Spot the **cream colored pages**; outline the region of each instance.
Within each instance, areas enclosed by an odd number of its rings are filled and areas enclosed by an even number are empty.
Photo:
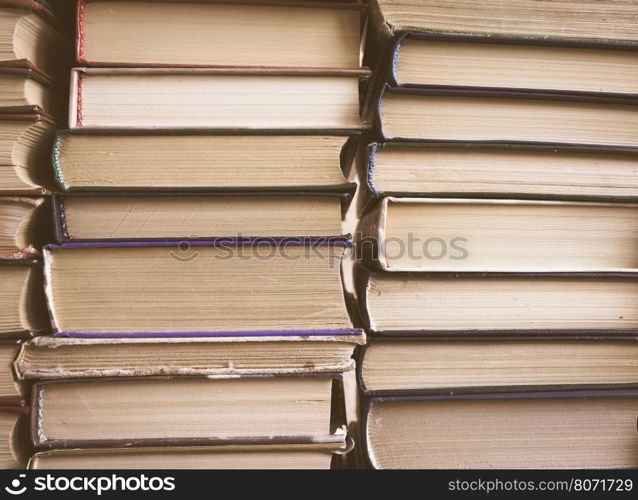
[[[638,293],[638,282],[632,280],[592,279],[584,280],[564,278],[547,279],[528,277],[518,279],[472,278],[451,279],[432,277],[406,279],[389,274],[372,276],[367,293],[367,305],[371,320],[371,329],[380,331],[389,330],[451,330],[572,329],[576,331],[586,329],[636,329],[638,325],[638,309],[635,304]]]
[[[584,1],[578,0],[554,0],[547,2],[539,2],[535,0],[510,0],[496,3],[479,0],[376,0],[386,21],[393,26],[436,32],[448,32],[483,33],[505,35],[528,35],[540,37],[588,39],[603,40],[638,40],[638,2],[631,0]]]
[[[269,245],[165,247],[70,248],[45,252],[52,314],[59,330],[81,332],[186,332],[314,330],[351,329],[352,325],[346,310],[341,282],[339,262],[344,249],[325,245],[313,248],[296,244]]]
[[[530,194],[597,196],[638,196],[638,156],[609,152],[580,152],[556,149],[467,148],[437,147],[418,148],[390,148],[378,150],[375,156],[374,187],[380,191],[426,193],[481,193],[508,194],[513,193]]]
[[[161,64],[231,66],[254,66],[335,67],[354,68],[359,66],[360,22],[361,12],[357,10],[322,8],[286,7],[179,2],[155,3],[131,1],[89,2],[82,4],[81,18],[84,22],[81,57],[91,63],[144,65]]]
[[[608,50],[577,47],[484,43],[463,43],[428,41],[409,39],[399,49],[396,77],[400,83],[534,89],[600,92],[638,93],[638,54],[634,51]]]
[[[58,452],[40,453],[34,456],[29,465],[29,469],[144,469],[149,470],[164,469],[168,470],[183,469],[309,469],[330,469],[332,454],[325,451],[303,450],[277,450],[226,452],[204,451],[183,451],[175,450],[125,452],[109,452],[95,453],[79,451],[75,452]]]
[[[143,187],[201,187],[240,187],[244,188],[265,187],[326,186],[343,184],[345,179],[340,167],[340,153],[347,140],[345,136],[302,135],[98,135],[64,134],[57,141],[59,175],[64,186],[77,188],[97,186],[112,188]]]
[[[632,468],[638,463],[638,434],[636,430],[636,415],[638,411],[638,399],[607,398],[587,399],[577,398],[557,399],[470,400],[382,403],[373,403],[368,418],[368,443],[372,462],[379,468],[433,468],[440,469],[471,468],[480,469],[555,468],[559,469],[580,468]]]
[[[295,436],[327,436],[330,432],[330,406],[332,379],[323,377],[285,378],[225,379],[197,379],[179,378],[164,380],[131,380],[48,384],[39,395],[38,432],[39,439],[95,440],[173,438],[177,439],[208,438]]]
[[[269,196],[265,197],[249,196],[192,195],[187,197],[152,196],[144,197],[65,197],[64,202],[67,229],[71,238],[103,239],[108,238],[164,238],[171,237],[194,238],[227,236],[236,237],[261,236],[265,237],[336,236],[341,235],[341,199],[337,197],[307,196],[303,197]]]
[[[402,342],[389,340],[372,344],[364,353],[362,368],[362,377],[367,390],[431,389],[469,387],[538,386],[605,384],[638,384],[638,342],[588,341],[517,341],[510,339],[503,341],[433,342],[425,340],[421,341]]]
[[[249,74],[233,75],[191,73],[182,75],[169,73],[105,74],[80,74],[76,120],[71,126],[92,127],[177,128],[240,128],[255,129],[262,128],[285,129],[305,128],[326,129],[362,129],[359,113],[359,76],[315,76],[310,74],[286,76]]]
[[[440,95],[411,95],[386,92],[383,97],[381,116],[384,136],[388,138],[416,138],[471,141],[492,140],[600,145],[638,146],[638,106],[596,102],[583,102],[564,100],[524,99],[477,97],[460,97]]]
[[[632,271],[638,268],[638,205],[618,204],[508,200],[385,198],[383,202],[386,212],[380,258],[386,269],[396,271],[470,271],[555,272],[582,271],[594,272],[615,271]]]

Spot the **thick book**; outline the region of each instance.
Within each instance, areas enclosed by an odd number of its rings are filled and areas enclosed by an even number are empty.
[[[588,335],[601,336],[635,336],[638,329],[638,311],[636,307],[638,292],[637,272],[615,273],[496,273],[465,272],[461,273],[433,272],[409,273],[370,273],[360,270],[359,281],[359,296],[364,320],[369,331],[383,335],[417,334],[430,337],[443,335],[456,337],[489,335],[508,336]]]
[[[449,87],[501,89],[541,89],[549,91],[611,93],[634,95],[638,94],[638,53],[630,48],[610,45],[557,42],[553,40],[504,39],[475,35],[449,35],[414,32],[408,32],[396,37],[386,71],[393,86],[427,87]]]
[[[204,193],[172,194],[168,193],[97,193],[56,194],[53,199],[55,231],[56,242],[81,241],[133,240],[139,241],[212,239],[216,237],[253,239],[266,237],[278,239],[287,238],[333,240],[348,240],[350,236],[344,232],[342,220],[351,198],[350,194],[308,192],[290,193],[261,192],[223,193],[214,194]]]
[[[69,116],[69,128],[159,128],[178,129],[182,128],[267,129],[336,129],[355,130],[369,128],[359,115],[359,82],[371,76],[368,69],[305,70],[261,68],[230,68],[214,69],[192,68],[76,68],[72,70]]]
[[[0,259],[0,277],[3,285],[0,289],[2,307],[0,311],[0,335],[4,338],[21,338],[33,334],[50,332],[51,325],[47,310],[44,292],[42,266],[37,260]]]
[[[11,362],[15,358],[15,371],[20,380],[27,381],[50,379],[86,378],[116,376],[236,376],[262,374],[319,373],[335,373],[352,369],[354,364],[352,356],[355,347],[365,343],[365,335],[361,333],[350,335],[304,335],[209,337],[179,338],[148,338],[142,339],[126,338],[76,338],[41,336],[26,341],[18,353],[15,345]]]
[[[554,199],[638,201],[638,184],[634,172],[638,164],[638,148],[583,147],[507,144],[431,142],[400,142],[372,143],[368,148],[366,184],[372,195],[455,197]]]
[[[190,66],[249,66],[335,68],[356,68],[360,66],[360,48],[365,7],[356,2],[268,1],[160,1],[79,0],[77,11],[76,59],[81,64],[96,66]]]
[[[0,114],[45,114],[60,122],[65,122],[67,113],[65,93],[53,84],[50,80],[33,69],[27,68],[16,68],[4,67],[0,66],[0,110]]]
[[[359,227],[377,246],[375,263],[385,271],[441,271],[456,272],[467,271],[490,272],[602,272],[633,271],[638,267],[638,204],[618,203],[501,199],[442,198],[384,197],[363,216]]]
[[[360,331],[352,325],[342,286],[340,263],[343,257],[351,248],[351,243],[344,241],[305,241],[297,239],[268,239],[242,240],[218,238],[210,241],[200,240],[173,242],[162,241],[76,242],[47,246],[44,252],[46,291],[53,324],[57,335],[84,337],[169,337],[319,335],[358,335]]]
[[[21,381],[14,377],[14,363],[18,355],[22,341],[18,338],[0,338],[0,407],[25,406],[24,398],[25,390]]]
[[[607,468],[611,469],[634,468],[638,465],[638,435],[636,431],[636,413],[638,409],[638,391],[634,390],[600,391],[493,393],[453,395],[426,395],[415,393],[410,396],[369,398],[364,410],[362,440],[373,468],[463,469],[590,469]]]
[[[491,142],[629,147],[637,147],[638,100],[621,95],[609,94],[573,93],[569,94],[532,91],[489,89],[472,90],[452,87],[443,88],[396,87],[386,86],[381,93],[376,108],[376,120],[382,140],[412,140],[428,142],[454,141],[461,142]]]
[[[7,195],[27,196],[47,194],[54,186],[53,174],[51,166],[51,152],[57,125],[49,118],[40,114],[0,114],[0,173],[0,194]]]
[[[68,70],[71,65],[73,44],[64,27],[58,20],[46,2],[35,0],[1,0],[0,5],[0,22],[2,26],[2,31],[11,34],[0,46],[0,67],[25,68],[35,69],[60,83],[68,82]]]
[[[383,36],[388,38],[402,31],[416,31],[428,33],[461,34],[481,34],[495,39],[516,37],[534,40],[567,40],[576,42],[634,46],[638,43],[638,22],[635,17],[638,4],[635,0],[607,0],[603,2],[589,2],[582,8],[576,8],[574,2],[567,0],[554,0],[550,2],[538,2],[534,0],[512,0],[495,4],[472,0],[373,0],[372,7],[375,24]]]
[[[456,338],[407,336],[379,337],[373,339],[359,350],[357,365],[359,384],[365,394],[371,396],[383,396],[420,393],[425,394],[461,394],[485,392],[489,388],[490,392],[501,392],[612,389],[638,389],[638,336],[577,336],[547,336],[507,338],[490,336],[488,332],[482,336]]]
[[[2,223],[0,227],[0,259],[29,259],[39,255],[41,246],[51,240],[51,208],[47,198],[35,198],[0,196],[0,219]]]
[[[354,186],[346,180],[358,149],[360,131],[320,130],[315,131],[301,130],[199,130],[146,130],[128,131],[79,129],[59,131],[53,149],[53,162],[57,183],[63,191],[233,191],[321,191],[325,192],[352,191]]]
[[[181,445],[258,444],[294,444],[343,443],[346,430],[343,412],[344,398],[342,374],[325,374],[237,377],[227,378],[183,377],[95,379],[38,382],[33,389],[32,438],[35,448],[84,448]]]
[[[93,469],[105,470],[120,469],[172,470],[181,469],[240,469],[244,470],[277,469],[287,470],[310,469],[330,469],[336,457],[349,451],[344,434],[339,441],[326,439],[325,442],[309,443],[272,444],[267,442],[254,444],[231,444],[212,446],[180,446],[54,450],[38,452],[30,458],[27,468],[36,470]]]
[[[28,443],[28,429],[24,425],[28,423],[24,416],[29,414],[29,408],[26,404],[21,406],[0,406],[0,469],[13,469],[24,468],[31,452]]]

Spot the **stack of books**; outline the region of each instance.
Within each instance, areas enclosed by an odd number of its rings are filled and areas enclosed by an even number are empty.
[[[371,74],[361,66],[360,48],[365,10],[358,4],[320,2],[173,2],[80,0],[77,13],[76,68],[72,70],[68,129],[57,134],[53,148],[55,176],[60,192],[55,195],[56,243],[44,249],[46,294],[55,332],[24,344],[15,365],[22,378],[33,382],[32,440],[37,452],[29,464],[33,468],[324,468],[351,446],[347,435],[354,375],[353,349],[364,341],[363,331],[352,325],[342,283],[341,259],[351,246],[349,231],[341,222],[355,188],[348,177],[365,124],[359,116],[359,88]]]
[[[49,195],[54,183],[51,166],[51,149],[55,132],[65,121],[66,99],[72,44],[66,29],[45,3],[14,0],[1,2],[0,10],[0,284],[0,355],[2,362],[0,372],[0,469],[25,466],[28,450],[28,433],[20,416],[28,414],[28,387],[16,381],[12,364],[23,338],[50,329],[43,293],[41,257],[41,246],[51,241],[52,234]]]
[[[550,3],[519,0],[495,4],[475,1],[379,0],[375,3],[371,57],[383,51],[387,56],[378,69],[386,77],[369,109],[377,110],[377,139],[368,150],[368,183],[373,202],[360,224],[367,236],[377,241],[366,254],[372,271],[360,273],[360,297],[372,340],[360,355],[360,385],[366,397],[362,438],[371,465],[378,468],[625,468],[638,466],[638,344],[638,98],[638,27],[635,1],[588,2],[586,9],[558,0]]]

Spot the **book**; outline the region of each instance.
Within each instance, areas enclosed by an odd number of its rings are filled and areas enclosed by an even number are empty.
[[[19,353],[14,353],[16,373],[21,380],[68,379],[77,379],[114,376],[230,376],[302,373],[306,372],[319,373],[339,372],[353,368],[352,354],[355,347],[365,342],[365,335],[361,333],[348,335],[333,334],[304,336],[279,335],[216,337],[170,338],[77,338],[41,336],[25,341]]]
[[[638,195],[638,184],[633,173],[638,161],[638,150],[631,148],[548,146],[470,143],[458,144],[442,142],[436,143],[385,142],[381,144],[373,143],[368,150],[367,186],[373,195],[407,195],[470,197],[506,197],[517,198],[601,200],[635,201]]]
[[[140,240],[174,239],[181,240],[205,239],[213,237],[244,238],[287,238],[337,240],[346,240],[350,237],[342,229],[342,216],[351,198],[349,194],[309,193],[258,193],[212,194],[196,193],[182,194],[120,193],[81,193],[54,197],[54,210],[56,214],[56,240],[60,243],[69,241]]]
[[[61,83],[69,81],[67,70],[70,66],[72,50],[72,40],[66,36],[64,27],[60,24],[53,12],[45,2],[34,0],[1,0],[0,5],[0,30],[13,36],[7,36],[0,44],[0,67],[15,67],[36,69],[48,77]]]
[[[38,255],[40,246],[47,242],[51,234],[50,227],[50,207],[45,198],[35,198],[0,196],[0,259],[27,259]]]
[[[25,406],[24,395],[25,391],[23,386],[14,377],[13,363],[17,356],[20,349],[21,339],[12,338],[14,339],[4,338],[0,340],[0,407]]]
[[[350,335],[357,333],[349,317],[340,274],[340,262],[351,243],[318,241],[308,245],[296,240],[239,241],[219,239],[214,241],[168,242],[133,242],[71,243],[48,246],[44,252],[46,291],[53,324],[58,335],[98,337],[166,336],[329,335],[337,334]]]
[[[355,68],[360,66],[361,27],[364,8],[355,2],[210,2],[92,1],[81,0],[78,4],[77,61],[82,64],[100,66],[252,66],[338,68]]]
[[[29,407],[24,396],[29,392],[22,384],[14,379],[13,372],[13,362],[20,347],[20,340],[15,338],[11,339],[2,338],[0,342],[0,469],[23,468],[27,458],[24,454],[29,452],[24,440],[24,420],[20,417],[29,413]],[[4,266],[0,265],[0,273]]]
[[[604,146],[635,147],[638,143],[635,139],[638,110],[637,101],[620,97],[581,95],[567,95],[513,91],[494,91],[490,90],[472,91],[460,89],[429,89],[405,87],[386,87],[380,98],[377,117],[383,139],[408,139],[434,141],[450,141],[473,142],[485,141]]]
[[[53,188],[53,175],[50,158],[56,127],[53,121],[39,114],[0,114],[0,180],[0,193],[7,195],[39,195],[46,194],[48,190]]]
[[[0,289],[0,305],[0,334],[3,338],[10,337],[23,337],[35,333],[45,333],[51,329],[51,323],[47,312],[44,292],[42,266],[35,260],[0,259],[0,273],[3,285]]]
[[[625,47],[561,43],[485,37],[480,35],[446,35],[427,33],[409,32],[397,37],[388,70],[391,84],[405,86],[522,89],[536,89],[569,92],[615,93],[633,95],[638,94],[638,56],[635,51]]]
[[[375,262],[385,271],[451,271],[548,272],[600,272],[631,271],[638,268],[638,254],[632,250],[638,246],[638,205],[626,203],[581,202],[492,199],[384,197],[363,218],[361,224],[368,237],[376,242],[378,249]]]
[[[248,190],[297,191],[317,190],[334,192],[347,190],[353,187],[345,177],[350,169],[358,146],[358,133],[345,133],[337,131],[269,131],[265,130],[245,131],[134,131],[93,131],[83,129],[79,131],[59,131],[54,146],[53,161],[58,184],[63,191],[130,190],[173,190],[244,191]],[[137,168],[129,168],[132,162]]]
[[[596,335],[635,334],[638,323],[635,304],[638,288],[635,272],[622,273],[467,273],[372,273],[366,278],[361,278],[361,306],[370,331],[383,334],[416,333],[427,335],[472,335],[483,333],[520,336],[525,334],[572,335]]]
[[[189,377],[167,378],[126,378],[73,381],[39,381],[33,388],[32,436],[35,447],[63,448],[177,445],[254,444],[269,442],[275,444],[343,443],[343,421],[331,418],[338,401],[343,400],[343,390],[339,382],[340,374],[320,374],[308,376],[221,378]]]
[[[372,3],[376,27],[388,36],[406,30],[436,33],[479,33],[495,38],[511,38],[573,40],[577,42],[593,42],[605,44],[634,45],[638,40],[638,24],[635,19],[637,1],[609,0],[602,2],[588,2],[585,8],[577,8],[570,0],[554,0],[548,3],[538,2],[534,0],[513,0],[496,5],[474,0],[376,0]]]
[[[386,337],[374,339],[363,347],[358,359],[361,389],[367,394],[378,396],[419,392],[423,394],[466,393],[480,392],[489,387],[494,392],[511,392],[524,391],[638,388],[638,340],[635,336],[619,337],[553,337],[549,331],[546,336],[511,338],[490,337],[486,336],[452,338]]]
[[[638,408],[638,391],[610,391],[538,392],[494,394],[410,396],[371,398],[366,407],[363,433],[371,465],[376,468],[491,469],[562,469],[633,468],[638,461],[638,436],[636,432],[636,412]]]
[[[359,115],[359,82],[370,74],[368,69],[331,70],[223,69],[133,68],[75,68],[72,72],[69,117],[69,128],[154,128],[297,129],[337,129],[356,130],[366,128]]]
[[[98,469],[102,470],[123,469],[164,469],[168,470],[187,469],[285,469],[330,469],[335,453],[342,454],[345,446],[344,442],[338,443],[329,442],[314,444],[273,444],[198,446],[189,447],[177,446],[158,448],[146,447],[140,448],[51,450],[36,453],[29,461],[28,469],[51,469]]]
[[[29,412],[28,406],[17,406],[13,408],[5,407],[0,407],[0,469],[19,469],[24,467],[28,458],[25,444],[29,440],[25,438],[25,429],[22,424],[24,422],[21,416]]]
[[[31,68],[3,68],[0,64],[0,114],[47,114],[62,123],[66,118],[66,106],[63,93],[54,86],[52,82]]]

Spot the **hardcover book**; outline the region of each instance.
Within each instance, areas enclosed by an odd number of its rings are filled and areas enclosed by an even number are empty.
[[[381,94],[377,109],[377,120],[383,140],[453,141],[466,142],[494,142],[629,147],[638,147],[637,132],[638,101],[619,95],[566,94],[542,92],[524,92],[516,90],[468,90],[455,88],[433,89],[387,86]]]
[[[564,336],[556,337],[550,331],[545,335],[511,338],[500,337],[488,331],[482,336],[424,338],[417,336],[376,337],[358,352],[358,373],[361,390],[368,395],[383,396],[420,393],[425,394],[457,394],[485,392],[487,387],[491,392],[501,392],[612,389],[638,389],[638,339],[635,335],[621,336],[580,336],[577,330],[572,337]]]
[[[260,193],[221,193],[212,195],[204,193],[175,194],[163,193],[80,193],[55,196],[53,200],[56,235],[55,239],[60,243],[71,241],[101,241],[118,239],[127,240],[181,240],[208,239],[216,237],[253,239],[262,237],[279,239],[286,238],[333,240],[348,240],[350,236],[344,233],[341,219],[352,197],[348,193],[334,194],[313,192],[287,193],[264,192]]]
[[[491,393],[455,395],[420,395],[370,398],[365,409],[363,437],[371,465],[376,468],[491,469],[512,469],[635,468],[638,463],[638,435],[636,431],[636,413],[638,409],[638,390],[609,390],[611,391],[534,392],[497,394]]]
[[[45,198],[33,198],[0,196],[0,259],[28,259],[40,255],[40,247],[51,239],[50,223],[51,218],[50,206]]]
[[[356,68],[360,66],[361,29],[365,7],[355,2],[269,1],[160,1],[79,0],[78,4],[76,58],[79,63],[94,66],[189,66],[225,66],[339,68]]]
[[[638,312],[635,306],[638,289],[635,272],[619,273],[472,273],[361,273],[361,289],[359,295],[366,324],[370,331],[384,335],[417,334],[428,336],[455,336],[495,334],[500,336],[551,335],[635,335],[638,327]]]
[[[71,64],[72,42],[66,35],[64,27],[60,24],[46,2],[35,0],[1,0],[0,5],[0,19],[1,31],[10,35],[0,45],[0,67],[23,68],[36,69],[48,77],[61,83],[69,81],[67,71]]]
[[[62,123],[66,118],[66,105],[64,93],[59,89],[48,79],[33,69],[25,68],[4,68],[0,66],[0,114],[45,114]]]
[[[0,114],[0,170],[0,193],[4,195],[12,195],[25,196],[46,194],[54,186],[53,173],[51,167],[51,153],[56,127],[55,123],[47,117],[37,114]]]
[[[138,191],[142,190],[175,191],[319,191],[334,192],[354,189],[346,179],[358,148],[360,132],[331,130],[322,131],[296,130],[208,130],[204,131],[182,130],[143,130],[129,131],[80,129],[59,131],[53,150],[53,162],[57,181],[62,191]],[[137,166],[133,169],[129,168],[131,163]]]
[[[45,333],[51,330],[51,324],[47,311],[44,293],[42,268],[40,262],[33,260],[0,259],[0,274],[3,285],[0,289],[0,334],[3,338],[10,337],[22,337],[36,333]]]
[[[363,231],[377,243],[376,265],[387,271],[568,272],[603,272],[632,271],[638,269],[638,254],[634,250],[638,245],[638,205],[626,203],[609,203],[491,199],[384,197],[362,217],[361,226]]]
[[[177,445],[262,444],[266,442],[274,444],[343,444],[345,431],[342,409],[344,397],[340,374],[312,374],[304,376],[210,378],[202,377],[93,379],[38,382],[33,389],[32,436],[34,446],[52,448],[85,448]]]
[[[451,143],[447,142],[399,142],[370,144],[368,152],[367,185],[372,195],[415,195],[443,197],[518,198],[636,201],[638,197],[638,181],[634,173],[638,162],[638,149],[626,148],[522,145],[518,144]]]
[[[184,338],[75,338],[40,336],[25,342],[17,356],[14,348],[15,368],[18,377],[22,380],[85,378],[116,376],[235,376],[263,374],[320,373],[333,373],[351,370],[354,364],[352,357],[355,346],[365,343],[364,333],[353,334],[244,336],[221,337],[217,336]]]
[[[87,337],[253,336],[344,335],[358,334],[349,316],[341,280],[340,261],[352,245],[346,241],[254,240],[220,239],[211,241],[169,242],[72,242],[60,246],[50,245],[44,251],[46,289],[50,313],[57,335]]]
[[[517,37],[535,40],[539,39],[570,40],[602,44],[635,46],[638,41],[638,20],[635,13],[638,3],[634,0],[607,0],[603,2],[587,2],[586,8],[578,8],[571,0],[553,0],[549,2],[538,2],[534,0],[512,0],[498,4],[487,3],[477,0],[376,0],[372,1],[375,24],[385,37],[389,37],[402,31],[416,31],[430,33],[440,33],[483,34],[492,38],[504,38]]]
[[[267,68],[243,68],[213,69],[191,68],[114,68],[76,68],[72,71],[69,117],[69,128],[165,128],[170,129],[193,128],[256,129],[333,129],[356,130],[369,127],[359,116],[359,81],[370,76],[368,69],[319,70],[286,70]],[[149,87],[154,88],[152,93],[147,92]]]

